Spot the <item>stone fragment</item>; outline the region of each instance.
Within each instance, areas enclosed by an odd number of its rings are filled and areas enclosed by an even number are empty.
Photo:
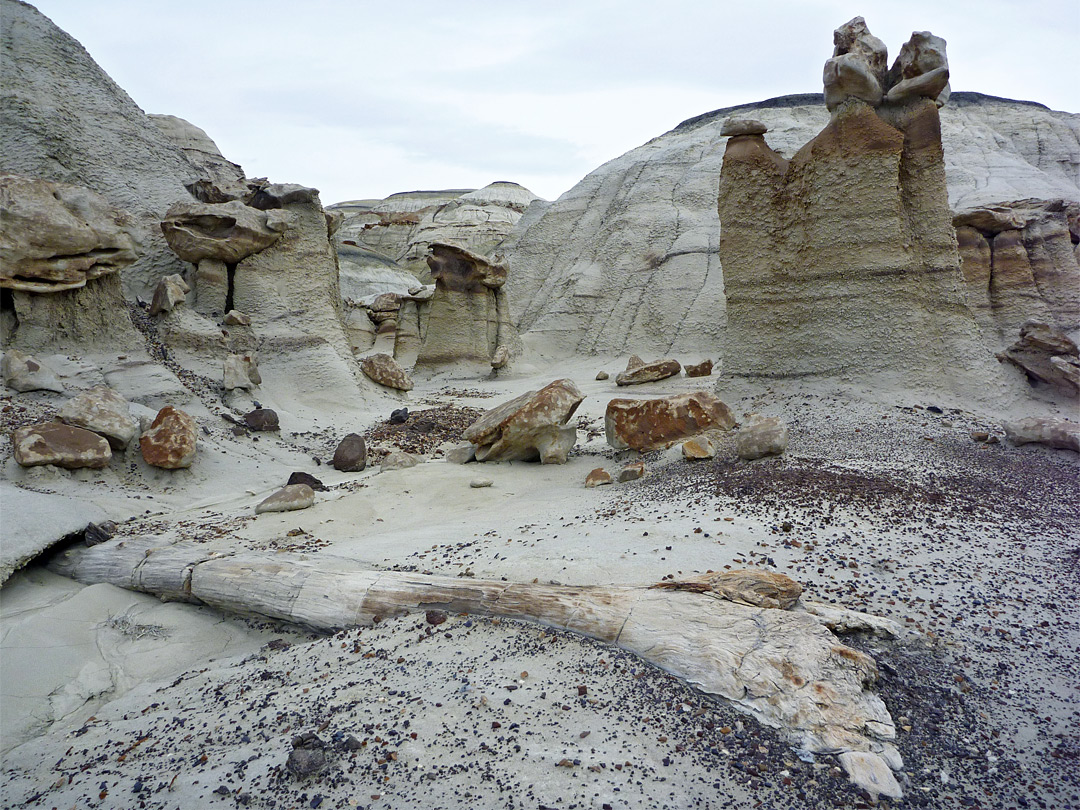
[[[706,436],[697,436],[683,443],[682,448],[682,453],[685,458],[689,460],[695,460],[710,459],[714,458],[716,454],[716,450],[711,440]]]
[[[243,354],[229,354],[224,361],[223,374],[224,387],[226,391],[238,389],[249,390],[261,384],[262,379],[258,369],[258,355],[254,352]]]
[[[491,479],[481,478],[471,479],[470,484],[470,488],[487,488],[493,486],[493,482]]]
[[[388,421],[391,424],[404,424],[408,421],[409,412],[407,407],[403,407],[392,411]]]
[[[601,371],[597,373],[595,379],[598,381],[604,381],[609,379],[609,374],[605,371]]]
[[[405,370],[388,354],[380,353],[364,357],[360,363],[361,369],[368,378],[381,385],[403,391],[410,391],[413,387],[413,382]]]
[[[306,484],[300,483],[287,485],[277,492],[271,495],[255,506],[255,513],[294,511],[311,507],[314,502],[314,490]]]
[[[1050,384],[1069,396],[1077,397],[1080,393],[1077,381],[1080,376],[1080,351],[1075,343],[1063,332],[1042,321],[1028,320],[1021,326],[1019,339],[1005,351],[997,355],[999,361],[1008,362],[1023,371],[1029,378]]]
[[[972,430],[969,435],[972,440],[978,442],[986,442],[990,438],[990,434],[986,431]]]
[[[609,401],[605,415],[605,431],[608,444],[618,450],[631,449],[646,451],[662,449],[711,429],[731,429],[736,425],[735,420],[727,406],[709,392],[699,391],[669,397],[645,400],[617,399]]]
[[[636,355],[633,355],[628,359],[625,371],[630,371],[644,366],[645,362],[642,358]]]
[[[195,459],[197,447],[197,426],[195,421],[189,414],[172,406],[165,406],[160,410],[149,428],[140,438],[140,447],[142,455],[147,464],[165,469],[177,469],[190,467]]]
[[[218,204],[194,202],[180,202],[170,207],[161,223],[161,229],[169,246],[179,258],[196,264],[209,258],[235,265],[243,259],[268,247],[280,238],[282,231],[273,229],[266,213],[234,200]]]
[[[391,451],[382,461],[380,465],[380,472],[410,468],[416,466],[423,460],[422,457],[400,450],[395,449]]]
[[[0,288],[36,293],[51,293],[84,287],[88,281],[118,271],[132,263],[138,256],[138,250],[130,232],[131,222],[128,215],[112,207],[101,195],[84,187],[9,174],[0,174],[0,271]]]
[[[711,376],[713,369],[713,360],[707,359],[696,365],[688,365],[684,367],[687,377],[700,377]]]
[[[42,390],[63,393],[65,388],[53,371],[43,364],[37,358],[13,348],[7,348],[0,363],[0,369],[5,385],[19,392]]]
[[[885,98],[892,103],[900,103],[912,98],[923,97],[936,100],[947,87],[950,75],[945,40],[927,31],[913,32],[910,39],[902,47],[888,74],[889,90]]]
[[[223,323],[228,326],[251,326],[251,317],[234,309],[229,311],[224,317]]]
[[[617,476],[617,482],[623,483],[639,479],[643,477],[645,473],[645,466],[643,462],[638,461],[624,466],[619,472]]]
[[[871,752],[853,751],[845,751],[837,757],[852,782],[867,792],[875,803],[880,795],[892,799],[900,799],[903,793],[892,771],[882,756]]]
[[[327,764],[323,741],[312,732],[308,732],[293,738],[292,742],[293,748],[286,762],[286,770],[297,780],[304,780],[322,771]]]
[[[681,364],[673,359],[666,359],[630,368],[616,376],[617,385],[622,386],[638,384],[656,381],[677,375],[681,370]]]
[[[887,49],[882,41],[870,33],[862,17],[856,17],[834,31],[834,56],[826,61],[823,76],[825,100],[828,111],[832,111],[849,98],[857,98],[875,106],[881,103],[887,75]]]
[[[786,450],[788,442],[788,427],[779,417],[769,417],[754,413],[749,415],[736,434],[736,451],[740,458],[748,460],[758,459],[768,455],[778,455]]]
[[[88,468],[99,469],[107,466],[112,456],[108,442],[94,432],[56,422],[48,422],[21,427],[15,430],[12,439],[15,460],[20,465],[26,467],[46,465],[53,465],[68,469]]]
[[[105,542],[113,536],[117,529],[116,523],[110,520],[106,520],[100,524],[96,524],[92,522],[88,523],[83,532],[84,544],[89,547]]]
[[[604,468],[600,467],[591,471],[587,476],[585,480],[585,488],[593,488],[599,486],[613,484],[612,476]]]
[[[105,437],[113,450],[124,450],[135,436],[138,428],[136,421],[131,417],[129,404],[125,398],[107,386],[97,386],[67,401],[58,412],[60,420],[70,425],[86,429]]]
[[[504,368],[509,363],[510,357],[509,349],[505,346],[499,346],[494,353],[490,362],[492,369],[497,370]]]
[[[1003,424],[1008,439],[1016,445],[1036,443],[1059,449],[1066,449],[1080,452],[1080,423],[1062,418],[1046,417],[1033,417]]]
[[[457,464],[464,464],[475,460],[476,446],[471,443],[462,443],[444,450],[444,457],[447,462]]]
[[[279,430],[279,418],[277,413],[273,409],[265,408],[257,408],[244,415],[244,421],[248,428],[254,431],[274,431]]]
[[[678,580],[659,583],[651,587],[659,589],[685,590],[710,594],[734,602],[760,608],[787,610],[793,607],[802,593],[802,585],[783,574],[757,570],[741,569],[719,573],[709,573]]]
[[[741,119],[732,117],[727,119],[722,126],[720,134],[722,136],[763,135],[768,131],[768,127],[761,122],[753,119]]]
[[[150,308],[150,316],[171,311],[177,304],[185,302],[186,294],[191,291],[189,286],[180,274],[173,274],[161,278],[155,289]]]
[[[358,472],[365,469],[367,460],[367,450],[364,436],[352,432],[343,438],[336,449],[333,457],[332,466],[339,471],[348,472]]]
[[[320,479],[308,473],[300,471],[296,471],[291,474],[286,485],[304,484],[308,486],[314,491],[327,491],[327,488]]]
[[[569,452],[576,442],[576,427],[566,424],[585,397],[571,380],[561,379],[553,382],[538,391],[530,391],[485,413],[464,432],[463,437],[477,446],[476,461],[539,460],[543,463],[565,463]]]

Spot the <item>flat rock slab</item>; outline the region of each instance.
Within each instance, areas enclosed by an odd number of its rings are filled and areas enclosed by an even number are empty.
[[[277,492],[271,495],[255,506],[255,513],[294,511],[311,507],[314,502],[314,491],[308,484],[299,483],[287,485]]]
[[[42,390],[63,393],[65,388],[54,372],[35,357],[25,354],[17,349],[7,348],[0,363],[0,371],[5,385],[19,392]]]
[[[137,425],[131,416],[129,404],[126,399],[107,386],[96,386],[91,390],[81,393],[64,404],[59,413],[60,419],[67,424],[89,430],[104,437],[114,450],[124,450],[136,435]]]
[[[677,375],[683,368],[678,361],[671,359],[665,359],[627,369],[616,376],[616,384],[620,386],[634,385],[661,380]]]
[[[69,469],[88,468],[99,469],[107,466],[112,456],[108,441],[91,431],[57,422],[49,422],[21,427],[14,431],[12,440],[15,461],[23,467],[53,465]]]
[[[567,423],[584,397],[575,384],[566,378],[552,382],[539,391],[530,391],[485,413],[463,433],[464,438],[477,445],[475,456],[477,461],[539,460],[543,463],[565,463],[569,452],[576,442],[576,429]]]
[[[0,543],[0,585],[17,570],[67,535],[81,530],[90,522],[104,521],[108,514],[94,502],[66,495],[55,495],[24,489],[6,481],[0,481],[0,501],[3,505],[3,539]]]
[[[1015,445],[1035,443],[1058,449],[1065,449],[1080,452],[1080,423],[1060,418],[1042,417],[1034,417],[1012,422],[1005,422],[1004,427],[1008,439]]]
[[[712,429],[731,429],[736,423],[728,407],[711,393],[700,391],[669,397],[646,400],[614,399],[608,403],[605,416],[605,430],[608,444],[618,450],[633,449],[644,451],[664,449],[675,443]]]

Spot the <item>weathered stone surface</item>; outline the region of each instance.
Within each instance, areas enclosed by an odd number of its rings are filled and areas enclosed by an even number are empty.
[[[576,442],[576,429],[566,424],[585,397],[571,380],[561,379],[553,382],[538,391],[531,391],[488,411],[464,431],[463,438],[477,445],[476,456],[477,461],[539,460],[543,463],[565,463],[569,451]]]
[[[684,590],[710,593],[733,602],[768,609],[789,610],[795,605],[802,593],[802,585],[783,574],[757,570],[740,569],[718,573],[708,573],[683,579],[658,583],[653,589]]]
[[[10,347],[5,350],[3,358],[0,362],[0,371],[5,385],[19,392],[42,390],[63,393],[65,389],[55,373],[36,358]]]
[[[885,98],[891,103],[900,103],[913,98],[924,97],[936,101],[948,85],[950,75],[945,40],[927,31],[913,32],[908,42],[903,45],[888,75],[889,90]]]
[[[468,463],[475,460],[475,456],[476,446],[471,443],[462,443],[448,448],[443,451],[444,458],[448,463],[461,464]]]
[[[191,289],[180,274],[174,274],[162,278],[155,289],[150,308],[150,315],[156,315],[160,313],[171,311],[176,305],[185,301],[186,295]]]
[[[250,316],[247,315],[236,310],[231,310],[224,316],[223,323],[228,326],[250,326],[252,322]]]
[[[1080,395],[1076,380],[1080,370],[1080,351],[1075,343],[1063,332],[1042,321],[1028,320],[1021,326],[1019,339],[1004,352],[998,355],[998,359],[1013,364],[1031,378],[1054,386],[1066,395],[1074,397]]]
[[[490,479],[482,478],[477,478],[470,481],[470,488],[487,488],[492,486],[494,482]]]
[[[698,364],[684,366],[687,378],[711,376],[714,365],[712,359],[707,359]]]
[[[640,461],[628,464],[619,470],[617,477],[618,483],[624,483],[642,478],[645,474],[645,463]]]
[[[850,780],[868,793],[872,801],[876,802],[879,796],[899,799],[904,794],[891,769],[884,759],[879,755],[867,752],[855,751],[847,751],[840,754],[838,758],[848,775]]]
[[[380,464],[380,472],[410,468],[416,466],[423,461],[423,457],[400,450],[392,450],[384,458]]]
[[[609,379],[609,374],[605,371],[601,371],[596,374],[595,380],[600,381],[605,381]]]
[[[408,373],[388,354],[380,353],[364,357],[360,363],[361,370],[368,378],[381,385],[403,391],[413,390],[413,383]]]
[[[160,410],[147,431],[143,433],[140,439],[140,447],[142,455],[147,464],[165,469],[178,469],[190,467],[195,460],[198,434],[196,422],[189,414],[172,406],[166,406]]]
[[[491,359],[490,364],[493,370],[500,370],[508,365],[510,358],[509,347],[502,345],[497,348]]]
[[[697,436],[683,443],[682,448],[682,455],[689,460],[701,460],[714,458],[716,454],[716,449],[711,440],[706,436]]]
[[[722,126],[720,132],[720,136],[764,135],[768,130],[768,127],[761,122],[754,119],[742,119],[733,117],[726,120]]]
[[[278,240],[285,229],[278,224],[280,220],[271,221],[267,213],[235,201],[213,204],[194,202],[180,202],[170,207],[161,223],[161,229],[171,249],[184,261],[196,263],[209,259],[235,264],[247,257],[265,249]]]
[[[735,426],[735,420],[727,406],[710,393],[701,391],[669,397],[647,400],[613,399],[608,404],[605,417],[606,442],[616,449],[633,449],[644,451],[661,449],[711,429],[730,429]]]
[[[129,230],[130,221],[125,214],[109,205],[105,198],[88,188],[9,174],[0,175],[0,287],[34,293],[52,293],[84,287],[88,281],[118,271],[132,263],[139,255]]]
[[[881,102],[887,74],[887,49],[882,41],[870,33],[862,17],[856,17],[834,31],[834,55],[826,62],[823,74],[826,105],[831,112],[848,98],[855,98],[876,106]]]
[[[22,466],[54,465],[68,469],[87,468],[99,469],[107,466],[112,456],[108,442],[100,436],[90,431],[56,422],[48,422],[18,428],[13,432],[12,439],[15,461]]]
[[[295,205],[316,205],[321,208],[318,189],[290,183],[271,183],[263,179],[247,182],[251,192],[245,200],[248,206],[258,210],[272,212]],[[268,222],[270,228],[284,230],[278,225],[282,220],[272,215]],[[324,231],[326,227],[325,214],[321,217]]]
[[[226,391],[237,389],[249,390],[261,384],[262,380],[258,367],[258,356],[255,352],[245,354],[231,354],[226,357],[223,366],[223,381]]]
[[[1032,417],[1016,421],[1003,423],[1007,438],[1014,444],[1019,445],[1030,443],[1042,444],[1053,448],[1073,450],[1080,453],[1080,422],[1060,418],[1046,417]]]
[[[616,376],[616,384],[622,386],[633,385],[662,380],[679,374],[682,368],[681,364],[673,359],[664,359],[630,368],[629,365],[627,369]]]
[[[278,413],[275,410],[267,408],[257,408],[244,415],[244,422],[248,428],[254,431],[275,431],[280,429]]]
[[[752,412],[736,433],[736,451],[740,458],[752,460],[769,455],[777,455],[783,453],[787,448],[789,436],[787,425],[778,417],[770,417]]]
[[[106,438],[113,450],[124,450],[137,434],[138,425],[131,416],[129,404],[125,398],[107,386],[97,386],[68,400],[59,411],[59,418],[67,424],[89,430]]]
[[[277,492],[271,495],[255,506],[255,513],[294,511],[311,507],[314,502],[314,491],[309,485],[301,483],[287,485]]]
[[[609,472],[603,468],[601,467],[593,469],[586,477],[585,482],[585,488],[594,488],[598,486],[613,484],[613,479]]]
[[[204,130],[177,116],[149,114],[148,118],[184,155],[199,172],[199,179],[187,185],[188,190],[198,199],[204,202],[219,203],[243,197],[248,191],[242,168],[222,155],[217,145]]]
[[[367,452],[366,443],[363,436],[352,432],[343,438],[336,449],[333,457],[332,466],[339,471],[350,472],[360,472],[366,467],[367,459]]]

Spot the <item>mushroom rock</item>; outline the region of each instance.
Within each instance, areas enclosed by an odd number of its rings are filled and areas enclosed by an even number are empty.
[[[235,265],[243,259],[268,247],[276,241],[287,226],[281,219],[237,201],[215,204],[192,202],[179,202],[170,207],[161,225],[161,229],[171,249],[182,259],[196,264],[208,258]]]
[[[517,351],[519,339],[511,324],[507,297],[503,288],[508,276],[508,265],[496,259],[490,259],[458,246],[437,242],[430,245],[431,254],[427,260],[435,286],[416,363],[429,365],[458,361],[471,361],[489,364],[500,347],[506,346],[511,355]]]
[[[9,174],[0,177],[0,288],[11,290],[14,318],[4,321],[4,342],[30,349],[76,345],[131,347],[141,342],[132,328],[121,289],[119,272],[138,258],[138,250],[129,230],[130,222],[126,214],[112,207],[103,197],[88,188]]]
[[[985,348],[967,300],[947,192],[938,110],[933,100],[921,96],[876,107],[857,95],[834,101],[830,123],[787,163],[759,136],[741,136],[729,139],[720,176],[718,212],[721,223],[720,256],[724,271],[728,323],[724,373],[749,378],[889,376],[899,375],[908,384],[933,383],[984,392],[987,380],[1004,379]],[[839,49],[849,40],[878,77],[880,61],[865,55],[877,50],[854,25],[837,40]]]
[[[486,412],[463,433],[463,438],[477,446],[475,456],[477,461],[539,460],[543,463],[565,463],[569,452],[576,443],[576,427],[566,424],[573,415],[584,396],[571,380],[561,379],[553,382],[538,391],[527,392]]]
[[[949,84],[949,70],[945,40],[928,32],[914,32],[908,42],[903,45],[888,75],[889,89],[885,99],[889,102],[896,103],[920,97],[938,100]]]

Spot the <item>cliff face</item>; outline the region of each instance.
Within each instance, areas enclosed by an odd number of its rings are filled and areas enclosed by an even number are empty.
[[[557,350],[593,353],[719,353],[723,351],[727,321],[726,297],[719,253],[720,224],[715,205],[726,137],[719,134],[727,117],[752,117],[767,125],[769,146],[788,160],[829,123],[829,114],[819,94],[782,98],[705,114],[598,168],[551,205],[533,204],[503,247],[512,268],[507,288],[520,329],[551,340]],[[939,114],[949,206],[954,213],[1021,198],[1080,200],[1080,115],[1052,111],[1040,105],[968,93],[954,93]]]

